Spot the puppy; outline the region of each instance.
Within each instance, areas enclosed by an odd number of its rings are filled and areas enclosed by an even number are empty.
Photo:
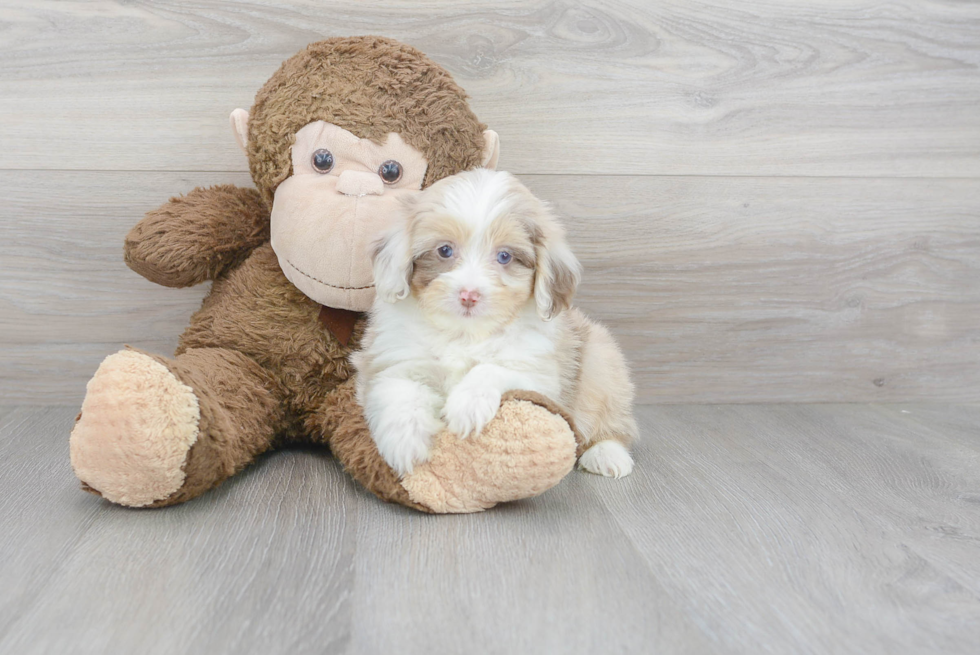
[[[638,434],[632,411],[633,388],[624,356],[606,329],[568,306],[580,280],[580,265],[566,243],[564,231],[547,206],[508,173],[479,169],[442,179],[407,202],[398,226],[375,244],[373,260],[376,295],[362,349],[351,359],[359,374],[357,393],[381,456],[401,476],[428,458],[430,438],[445,427],[462,438],[478,434],[497,412],[504,391],[530,389],[566,406],[585,445],[592,444],[579,459],[581,469],[616,478],[630,474],[634,463],[627,448]]]

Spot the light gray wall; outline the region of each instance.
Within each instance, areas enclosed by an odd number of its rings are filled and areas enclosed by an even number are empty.
[[[415,44],[448,68],[470,95],[477,114],[502,135],[501,167],[516,173],[564,214],[587,273],[578,302],[619,336],[634,366],[641,402],[980,400],[980,4],[955,2],[895,3],[804,0],[783,4],[740,2],[725,8],[692,2],[446,3],[442,8],[397,0],[380,3],[197,2],[193,4],[39,3],[17,0],[0,7],[0,198],[0,397],[6,402],[77,404],[99,360],[125,343],[168,353],[206,289],[170,290],[149,284],[122,264],[121,238],[145,211],[200,184],[249,183],[245,162],[232,137],[226,116],[236,107],[248,107],[255,92],[281,61],[309,42],[333,35],[381,33]]]

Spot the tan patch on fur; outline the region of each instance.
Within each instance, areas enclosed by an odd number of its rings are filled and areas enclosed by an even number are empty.
[[[571,469],[575,460],[575,437],[569,423],[560,415],[530,400],[511,400],[503,402],[497,414],[478,437],[462,440],[444,430],[433,438],[431,459],[402,479],[402,484],[412,500],[438,513],[469,513],[481,511],[497,504],[538,495],[557,484]]]
[[[451,216],[443,214],[422,212],[410,215],[408,228],[411,235],[411,247],[413,258],[410,285],[413,295],[419,298],[427,287],[440,275],[453,269],[458,262],[458,257],[442,258],[436,250],[443,245],[448,245],[456,250],[470,238],[469,228]]]
[[[507,284],[503,284],[499,279],[495,281],[493,293],[493,301],[499,315],[507,317],[506,322],[514,321],[525,306],[532,295],[532,271],[528,269],[522,269],[524,275],[516,275],[511,277]]]
[[[614,440],[629,448],[638,436],[638,428],[632,410],[634,388],[630,378],[629,368],[621,349],[604,326],[587,318],[576,308],[562,315],[562,319],[567,320],[571,333],[577,334],[581,344],[577,365],[577,374],[573,390],[563,402],[570,408],[580,437],[579,455],[599,441]]]
[[[578,276],[570,267],[559,261],[554,261],[547,269],[547,276],[552,302],[552,316],[569,308],[577,288],[579,280]]]
[[[434,250],[429,250],[414,260],[410,283],[411,291],[416,298],[440,275],[453,269],[456,261],[452,258],[443,258]]]
[[[408,228],[411,236],[411,249],[413,257],[410,287],[413,294],[423,305],[445,291],[440,288],[429,288],[431,283],[444,273],[453,269],[459,261],[455,255],[449,258],[442,258],[436,250],[443,245],[450,245],[455,251],[471,237],[468,227],[451,216],[423,211],[410,215]]]
[[[496,218],[487,231],[487,255],[493,259],[500,250],[505,250],[513,256],[509,264],[500,266],[500,280],[496,280],[494,286],[494,298],[501,311],[514,319],[532,296],[535,261],[534,247],[529,232],[513,215],[508,213]]]
[[[439,314],[443,311],[442,302],[452,291],[451,285],[444,279],[437,276],[425,285],[413,290],[413,294],[419,305],[420,310],[431,317]]]
[[[532,231],[517,217],[509,213],[505,213],[495,219],[488,229],[486,234],[491,250],[507,249],[523,266],[534,266],[534,244],[532,238]]]
[[[505,216],[507,220],[501,223],[501,229],[513,229],[509,226],[520,226],[533,248],[535,265],[535,285],[534,290],[540,313],[546,318],[552,318],[570,307],[581,276],[580,264],[567,246],[564,228],[547,203],[537,198],[523,184],[513,177],[508,188],[512,199],[511,208]]]
[[[182,468],[189,450],[198,438],[200,413],[197,399],[192,389],[178,380],[161,364],[144,354],[126,350],[107,357],[89,382],[80,417],[71,434],[70,451],[72,466],[80,480],[112,502],[135,507],[145,506],[166,498],[182,487],[186,476]]]
[[[471,237],[470,228],[466,225],[452,216],[440,213],[433,213],[421,212],[412,216],[409,228],[411,232],[413,255],[419,255],[442,244],[448,243],[457,248],[466,243]]]

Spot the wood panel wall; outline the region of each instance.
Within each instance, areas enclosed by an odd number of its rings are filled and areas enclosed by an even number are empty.
[[[641,402],[980,401],[980,4],[950,1],[906,3],[821,0],[770,2],[387,2],[34,2],[15,0],[0,6],[0,396],[6,402],[77,404],[100,359],[127,343],[167,353],[206,289],[170,290],[149,284],[122,264],[121,238],[145,211],[200,184],[249,183],[245,162],[230,133],[226,116],[234,107],[245,107],[278,64],[308,42],[335,35],[381,33],[417,45],[446,67],[469,93],[474,108],[502,137],[501,164],[562,211],[587,272],[578,302],[619,336],[634,366]]]

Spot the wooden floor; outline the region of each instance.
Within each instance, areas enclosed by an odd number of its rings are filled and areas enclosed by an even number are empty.
[[[637,450],[637,472],[620,482],[577,473],[541,497],[470,516],[428,516],[378,502],[354,485],[327,454],[317,451],[280,452],[197,501],[165,510],[126,510],[81,492],[69,468],[66,437],[76,410],[63,407],[0,407],[0,563],[0,654],[12,653],[509,653],[977,653],[980,633],[980,406],[732,405],[643,407],[640,412],[644,441]]]

